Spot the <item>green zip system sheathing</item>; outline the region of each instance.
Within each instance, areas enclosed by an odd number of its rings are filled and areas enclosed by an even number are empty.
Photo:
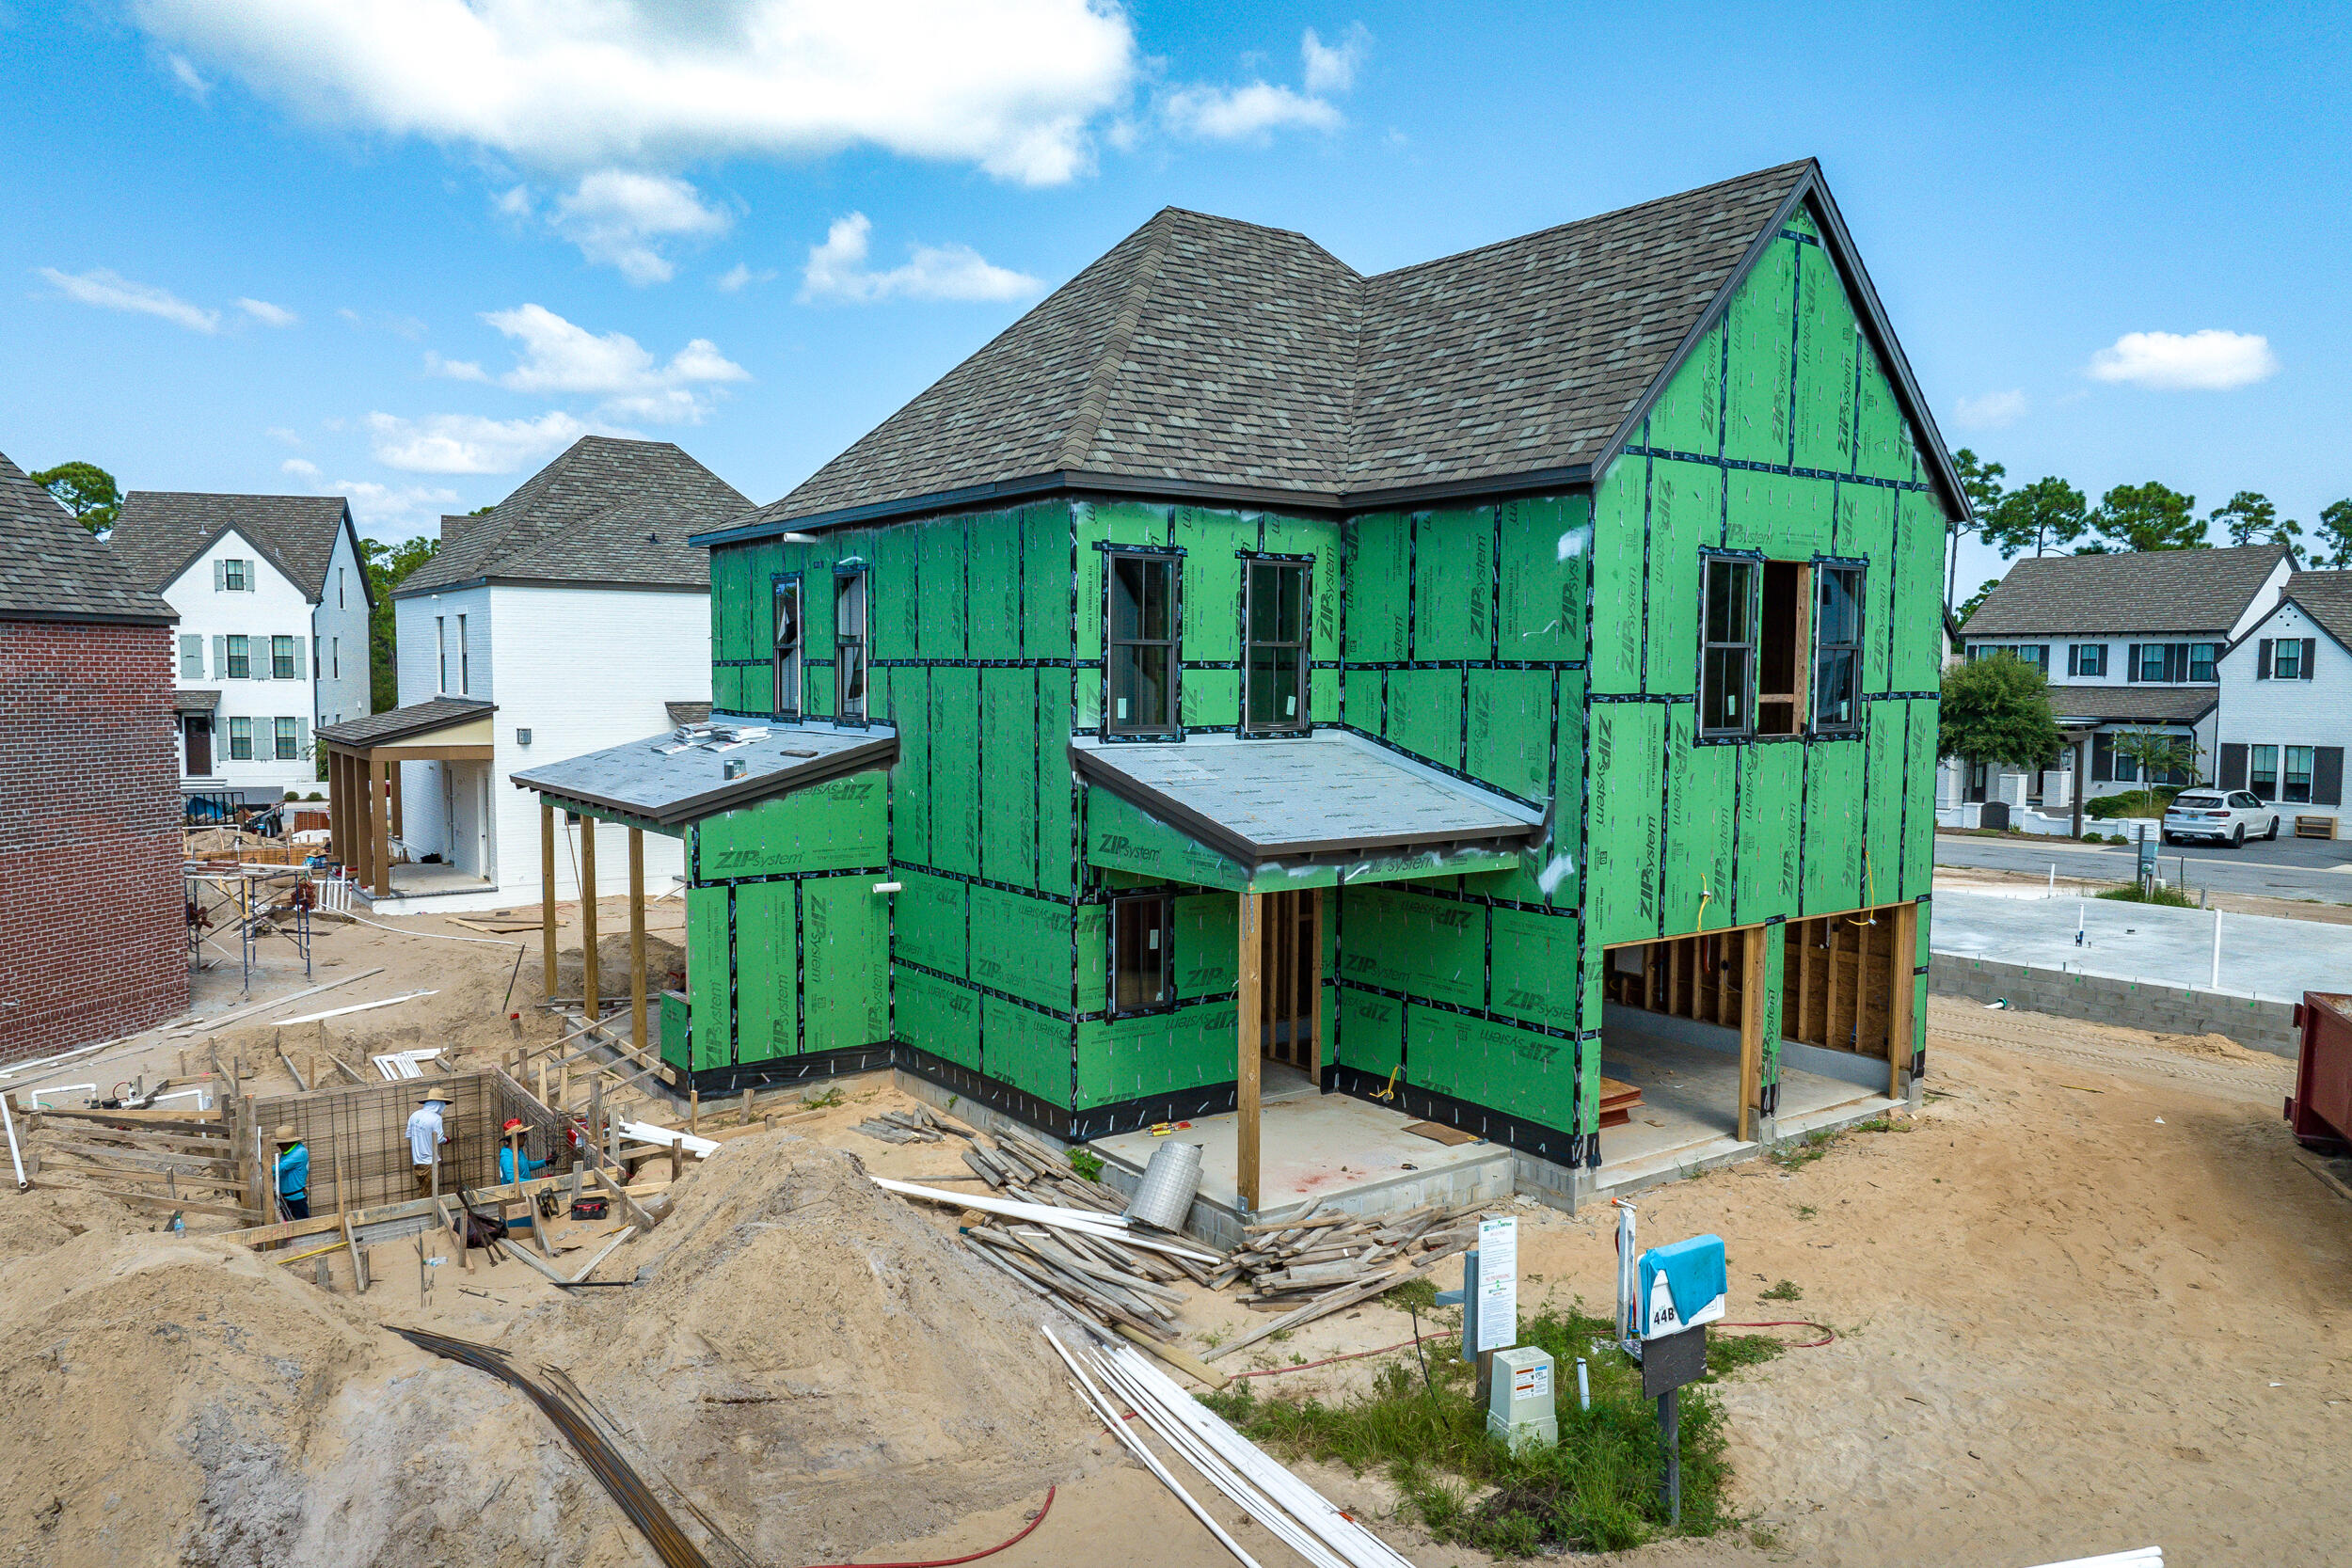
[[[771,604],[778,580],[804,584],[804,712],[833,713],[835,574],[868,572],[870,716],[900,737],[867,867],[901,883],[880,938],[840,900],[824,905],[830,927],[888,947],[884,993],[825,1013],[827,1040],[882,1020],[864,1044],[912,1048],[915,1069],[1071,1136],[1231,1105],[1234,1074],[1236,893],[1326,885],[1326,1085],[1468,1127],[1557,1162],[1597,1162],[1603,947],[1924,898],[1930,884],[1943,515],[1889,381],[1812,215],[1801,213],[1763,253],[1591,489],[1334,519],[1095,497],[718,547],[713,553],[714,694],[722,711],[766,715],[772,705]],[[1105,546],[1182,553],[1177,712],[1185,732],[1232,732],[1240,717],[1244,563],[1257,554],[1311,564],[1309,714],[1547,813],[1527,852],[1441,863],[1416,857],[1300,879],[1242,865],[1072,775],[1066,741],[1102,728]],[[1695,735],[1701,563],[1708,552],[1864,569],[1863,722],[1851,734],[1717,738]],[[733,926],[691,894],[697,1068],[806,1051],[818,1012],[805,983],[811,886],[781,894],[731,890]],[[1129,890],[1173,893],[1175,1005],[1139,1017],[1112,1017],[1107,990],[1108,899]],[[1778,1083],[1777,1019],[1768,1016],[1763,1096]],[[1766,942],[1770,1011],[1781,945]]]

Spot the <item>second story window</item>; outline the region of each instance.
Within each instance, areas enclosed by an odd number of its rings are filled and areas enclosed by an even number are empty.
[[[2107,672],[2107,643],[2079,643],[2070,645],[2068,673],[2074,676],[2106,677]]]
[[[241,635],[230,635],[224,639],[223,674],[230,679],[249,679],[252,675],[249,639]]]
[[[864,565],[835,568],[834,597],[835,642],[835,721],[864,721],[867,716],[867,673],[868,574]]]
[[[290,636],[273,636],[271,640],[271,678],[288,680],[297,678],[299,658],[297,639]]]
[[[274,720],[274,757],[278,760],[298,760],[301,752],[300,720],[291,717],[280,717]]]
[[[449,692],[449,664],[445,617],[435,617],[437,653],[437,691],[442,693]]]
[[[2188,681],[2209,684],[2217,679],[2217,661],[2219,645],[2212,642],[2200,642],[2188,644]]]
[[[795,577],[775,582],[773,589],[772,630],[773,664],[773,712],[784,717],[801,716],[803,649],[802,579]]]
[[[1106,734],[1162,735],[1177,732],[1176,681],[1179,618],[1176,557],[1112,552],[1107,559],[1108,594],[1106,634],[1109,707],[1104,719]]]
[[[1703,560],[1702,641],[1699,702],[1699,729],[1702,736],[1746,734],[1754,728],[1749,701],[1754,683],[1756,656],[1756,562],[1711,556]]]
[[[1823,731],[1843,731],[1860,728],[1862,719],[1860,701],[1863,573],[1860,567],[1822,565],[1815,568],[1813,728]]]
[[[2258,644],[2257,678],[2285,680],[2312,679],[2315,661],[2315,639],[2264,639]]]
[[[456,617],[456,630],[455,637],[458,670],[458,690],[461,695],[469,693],[469,662],[467,634],[467,615],[461,614]]]
[[[1246,562],[1246,581],[1243,731],[1248,734],[1303,733],[1309,729],[1308,692],[1309,645],[1305,616],[1309,569],[1306,563],[1251,559]]]
[[[253,592],[254,584],[251,563],[246,560],[222,558],[215,560],[216,590],[230,592]]]

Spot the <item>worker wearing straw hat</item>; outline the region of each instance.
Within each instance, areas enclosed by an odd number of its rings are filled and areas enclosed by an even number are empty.
[[[501,1184],[512,1184],[528,1180],[536,1172],[546,1167],[548,1162],[530,1158],[521,1147],[528,1129],[526,1123],[519,1118],[509,1118],[501,1128],[504,1143],[500,1154],[500,1178]]]
[[[273,1139],[278,1149],[274,1164],[277,1190],[286,1219],[306,1220],[310,1217],[308,1199],[309,1152],[293,1124],[283,1124],[277,1129]]]
[[[452,1102],[437,1093],[422,1097],[416,1111],[407,1118],[405,1129],[409,1143],[418,1196],[438,1196],[437,1164],[439,1147],[450,1142],[444,1120],[444,1108]]]

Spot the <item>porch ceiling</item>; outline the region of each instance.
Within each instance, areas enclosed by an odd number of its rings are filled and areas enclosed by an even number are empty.
[[[1357,865],[1382,875],[1446,874],[1470,869],[1461,859],[1508,859],[1541,832],[1542,812],[1343,731],[1328,729],[1295,738],[1245,740],[1223,735],[1196,735],[1178,744],[1108,743],[1088,736],[1071,741],[1071,761],[1083,779],[1214,854],[1254,884],[1262,869],[1289,873],[1328,867],[1325,880],[1348,879]],[[1112,833],[1090,834],[1089,858],[1096,863],[1149,873],[1152,867],[1125,863]],[[1169,875],[1219,886],[1226,879],[1183,875],[1186,867],[1169,866]]]
[[[660,828],[672,828],[835,778],[895,762],[898,748],[897,731],[886,726],[839,729],[828,723],[789,724],[722,718],[716,725],[691,725],[511,775],[513,783],[594,815],[637,819]]]

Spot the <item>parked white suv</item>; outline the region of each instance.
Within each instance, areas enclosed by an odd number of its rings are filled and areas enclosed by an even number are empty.
[[[2281,821],[2274,809],[2248,791],[2184,791],[2169,803],[2162,821],[2162,842],[2171,845],[2185,839],[2208,839],[2241,847],[2249,835],[2276,840]]]

